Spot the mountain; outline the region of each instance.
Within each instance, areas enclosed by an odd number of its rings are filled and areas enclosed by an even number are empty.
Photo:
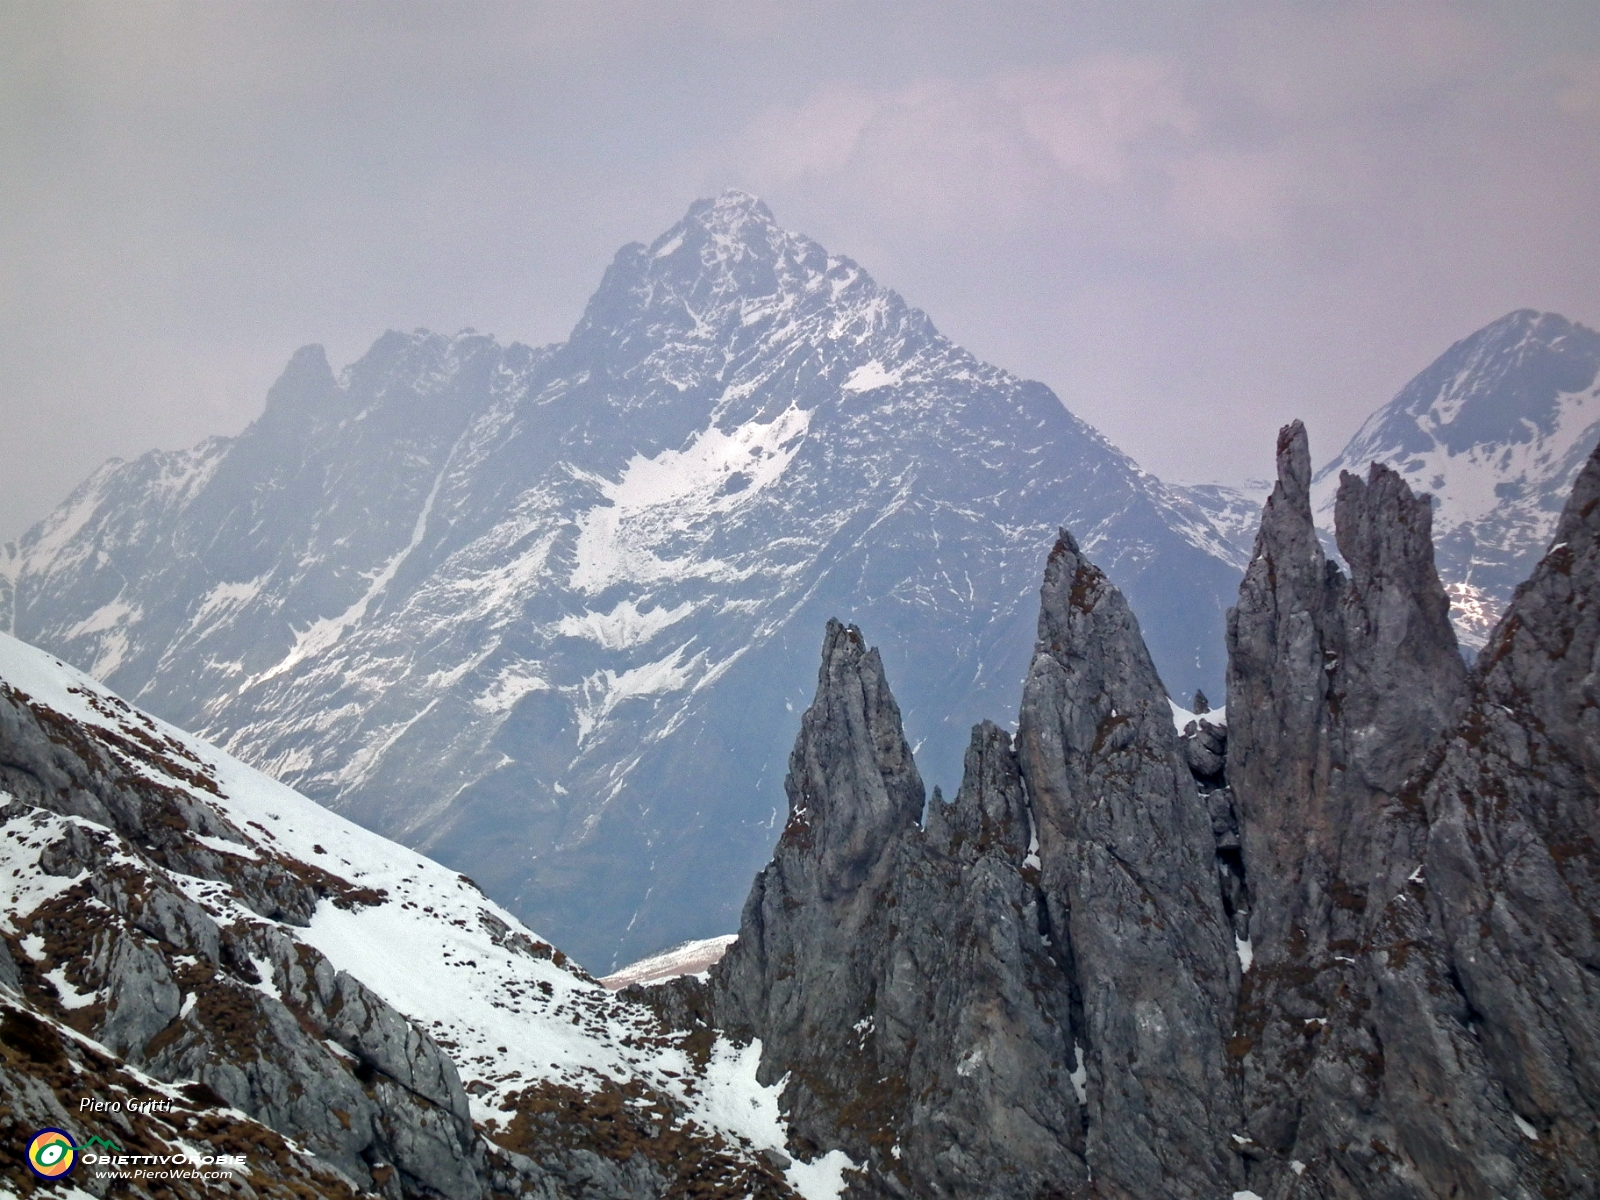
[[[1224,540],[1226,557],[1242,573],[1250,560],[1262,507],[1273,486],[1270,482],[1262,480],[1248,480],[1241,486],[1219,483],[1172,485],[1173,489],[1198,507]]]
[[[209,1196],[229,1174],[239,1195],[446,1197],[455,1200],[521,1194],[560,1199],[697,1195],[834,1198],[846,1163],[838,1153],[807,1164],[789,1160],[776,1092],[754,1080],[758,1048],[736,1045],[704,1028],[673,1035],[647,1009],[613,995],[456,873],[350,823],[200,741],[149,717],[55,658],[0,634],[0,1132],[19,1152],[40,1128],[61,1130],[85,1153],[143,1156],[144,1182],[113,1183],[105,1160],[75,1168],[76,1195]],[[0,1193],[41,1194],[17,1152],[0,1165]]]
[[[1245,560],[1191,499],[1145,474],[1048,391],[975,359],[857,265],[779,227],[759,200],[733,192],[700,203],[653,243],[622,248],[568,341],[536,350],[479,335],[387,334],[337,378],[316,346],[297,353],[244,434],[102,467],[17,546],[10,627],[177,725],[194,730],[344,815],[470,874],[498,901],[599,971],[677,942],[723,934],[736,924],[743,882],[766,858],[784,820],[780,781],[816,631],[830,616],[870,623],[900,684],[907,732],[931,780],[958,779],[967,725],[1006,701],[1027,672],[1033,585],[1059,525],[1067,523],[1131,600],[1167,688],[1221,694],[1223,613]]]
[[[1464,646],[1480,650],[1520,580],[1525,579],[1549,542],[1571,484],[1600,437],[1600,333],[1552,314],[1519,309],[1452,346],[1365,422],[1340,455],[1317,472],[1312,487],[1319,523],[1328,526],[1341,472],[1362,473],[1373,460],[1392,466],[1416,492],[1433,495],[1438,568],[1454,607],[1454,624]]]
[[[1225,1196],[1240,1200],[1445,1200],[1450,1197],[1600,1197],[1600,846],[1600,729],[1595,702],[1600,644],[1600,448],[1583,466],[1544,555],[1518,589],[1472,671],[1463,664],[1434,562],[1430,501],[1382,464],[1341,481],[1333,509],[1341,565],[1325,556],[1313,516],[1311,454],[1299,422],[1280,431],[1277,474],[1228,626],[1230,711],[1225,719],[1173,711],[1126,600],[1064,530],[1045,568],[1035,648],[1014,737],[988,721],[974,728],[956,798],[927,797],[882,660],[856,628],[828,625],[816,691],[790,758],[788,820],[774,855],[750,888],[737,939],[705,976],[626,990],[684,1029],[701,1020],[761,1044],[760,1080],[781,1087],[794,1147],[846,1151],[857,1164],[851,1199]]]

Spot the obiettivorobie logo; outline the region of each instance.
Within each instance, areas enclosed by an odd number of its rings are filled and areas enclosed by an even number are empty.
[[[55,1128],[46,1128],[37,1132],[28,1144],[27,1157],[29,1165],[36,1176],[47,1179],[63,1178],[71,1173],[77,1162],[77,1148],[67,1131]]]
[[[55,1180],[67,1177],[79,1163],[99,1167],[134,1168],[112,1172],[111,1178],[224,1180],[241,1170],[248,1170],[248,1155],[199,1155],[192,1152],[178,1155],[127,1154],[114,1142],[94,1135],[77,1145],[68,1132],[57,1128],[46,1128],[35,1133],[28,1144],[26,1155],[31,1170],[40,1178]]]

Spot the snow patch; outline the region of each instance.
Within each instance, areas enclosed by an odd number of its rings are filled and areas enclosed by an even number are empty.
[[[577,709],[580,744],[624,700],[682,690],[690,681],[692,668],[704,661],[703,653],[684,663],[683,659],[688,647],[686,643],[665,658],[619,673],[608,667],[591,675],[583,683],[584,701]]]
[[[244,843],[231,841],[223,838],[195,833],[190,833],[189,838],[217,852],[257,860],[259,856],[254,847]]]
[[[86,827],[100,828],[81,818],[67,818],[36,807],[17,815],[0,827],[0,904],[0,928],[11,933],[18,929],[15,918],[26,916],[71,887],[81,875],[68,877],[47,874],[39,866],[40,851],[64,836],[69,825],[76,823]],[[24,951],[37,960],[43,953],[43,939],[31,935],[22,942]],[[0,665],[0,677],[13,684],[18,681]],[[23,685],[20,689],[37,698],[39,693]]]
[[[848,392],[863,392],[882,387],[895,386],[903,382],[900,370],[890,371],[877,360],[873,360],[861,366],[855,368],[841,385],[842,390]]]
[[[645,645],[661,632],[693,613],[695,606],[688,601],[672,608],[660,606],[644,610],[634,600],[624,599],[607,613],[586,612],[564,617],[556,624],[556,632],[562,635],[587,639],[610,651],[621,651]]]
[[[786,1172],[786,1178],[792,1188],[808,1200],[838,1200],[846,1185],[845,1174],[856,1169],[856,1165],[843,1150],[834,1150],[810,1163],[793,1162]]]
[[[44,978],[52,984],[63,1007],[69,1010],[83,1008],[93,1004],[99,1000],[99,992],[82,993],[72,984],[67,979],[63,968],[58,968],[44,974]]]
[[[551,690],[551,685],[535,671],[536,664],[516,663],[501,670],[490,687],[473,701],[475,707],[486,713],[495,713],[508,711],[525,696],[533,692]]]
[[[1168,697],[1175,729],[1181,736],[1191,722],[1223,728],[1227,727],[1226,706],[1213,709],[1203,714],[1197,714],[1184,708]]]
[[[212,588],[202,599],[190,622],[192,626],[197,626],[216,615],[243,607],[258,595],[270,577],[268,573],[244,582],[220,583]]]
[[[122,625],[138,621],[142,615],[140,610],[125,603],[119,598],[103,605],[88,617],[71,627],[66,633],[67,638],[74,638],[94,633],[106,632]]]
[[[570,587],[592,595],[620,582],[647,583],[696,576],[725,578],[726,566],[713,558],[696,561],[686,555],[667,560],[657,552],[707,537],[717,521],[750,502],[783,475],[799,449],[811,421],[811,411],[792,406],[767,423],[752,421],[726,432],[714,424],[696,434],[682,450],[665,450],[651,459],[635,453],[616,482],[594,477],[606,502],[594,506],[577,518],[579,530]]]
[[[736,933],[705,939],[687,941],[671,948],[631,963],[602,978],[600,982],[609,989],[615,991],[635,983],[658,982],[684,975],[700,974],[721,959],[731,945],[738,940]]]
[[[1251,939],[1240,939],[1236,935],[1234,939],[1237,954],[1241,968],[1241,973],[1246,973],[1250,970],[1253,963],[1253,947]]]

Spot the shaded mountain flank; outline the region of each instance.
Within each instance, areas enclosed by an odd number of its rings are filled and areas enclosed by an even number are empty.
[[[1384,465],[1339,482],[1337,540],[1349,574],[1325,556],[1312,522],[1310,457],[1298,422],[1280,433],[1277,476],[1227,630],[1229,699],[1225,719],[1202,715],[1180,729],[1128,603],[1064,531],[1048,559],[1033,659],[1014,736],[988,722],[974,728],[958,795],[926,797],[880,657],[853,627],[829,624],[816,693],[789,761],[787,826],[745,903],[738,939],[708,975],[631,990],[683,1029],[714,1025],[760,1042],[762,1080],[782,1084],[796,1153],[841,1148],[861,1167],[846,1195],[857,1197],[1479,1198],[1600,1197],[1600,451],[1582,468],[1547,553],[1512,599],[1472,672],[1463,667],[1433,559],[1430,503]]]
[[[647,1008],[613,995],[457,874],[355,826],[199,741],[149,717],[48,655],[0,634],[0,1142],[0,1195],[93,1196],[428,1200],[657,1200],[686,1197],[835,1200],[842,1155],[801,1164],[788,1157],[775,1090],[757,1084],[755,1053],[705,1031],[672,1033]],[[33,1177],[21,1152],[39,1129],[62,1129],[84,1153],[125,1156],[123,1178],[86,1159],[58,1184]]]
[[[1027,670],[1037,573],[1061,523],[1071,526],[1141,613],[1165,681],[1184,692],[1223,687],[1222,618],[1246,561],[1191,500],[1142,471],[1044,388],[977,360],[854,262],[778,226],[760,200],[729,192],[699,203],[651,244],[622,248],[566,343],[534,349],[475,334],[389,333],[337,377],[318,346],[296,353],[254,424],[238,436],[104,466],[0,562],[0,627],[83,668],[147,710],[205,737],[354,820],[474,876],[491,896],[600,973],[671,943],[725,933],[737,922],[744,881],[766,860],[784,817],[779,781],[819,630],[830,614],[871,623],[894,670],[909,732],[929,779],[959,780],[965,728],[1009,702]]]

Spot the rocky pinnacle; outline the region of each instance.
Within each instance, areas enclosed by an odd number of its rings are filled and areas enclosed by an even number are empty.
[[[1126,601],[1063,531],[1046,565],[1037,648],[1024,689],[1018,736],[1019,753],[1039,832],[1039,856],[1051,922],[1071,959],[1082,1005],[1082,1044],[1087,1073],[1088,1159],[1107,1195],[1228,1194],[1235,1165],[1227,1140],[1235,1122],[1233,1091],[1222,1053],[1238,968],[1220,899],[1210,819],[1179,752],[1166,696]]]
[[[829,624],[818,691],[791,759],[789,826],[747,903],[738,942],[712,976],[708,1007],[723,1024],[763,1039],[763,1076],[787,1079],[797,1154],[843,1148],[861,1168],[850,1196],[1310,1197],[1397,1200],[1600,1195],[1600,454],[1581,473],[1548,553],[1515,597],[1474,671],[1463,666],[1433,558],[1430,503],[1385,466],[1341,478],[1335,510],[1342,567],[1326,557],[1312,523],[1306,434],[1298,422],[1280,432],[1277,478],[1229,626],[1228,720],[1197,721],[1175,734],[1169,702],[1126,602],[1063,531],[1046,564],[1038,636],[1015,739],[988,722],[974,729],[956,801],[935,794],[919,826],[920,787],[879,662],[855,630]]]

